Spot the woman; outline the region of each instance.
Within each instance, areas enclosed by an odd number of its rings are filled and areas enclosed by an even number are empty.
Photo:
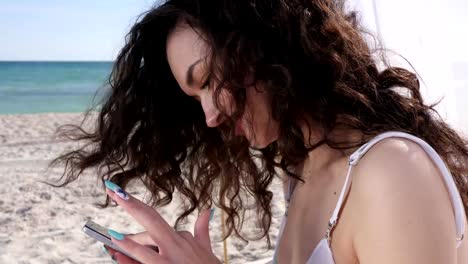
[[[255,208],[264,238],[270,227],[272,193],[267,189],[278,171],[284,174],[286,197],[289,203],[276,247],[274,263],[468,263],[468,243],[463,238],[466,222],[464,207],[468,202],[468,143],[438,117],[433,107],[423,104],[416,75],[408,70],[386,66],[381,68],[365,40],[354,13],[346,13],[343,2],[329,0],[211,1],[170,0],[146,13],[132,28],[114,66],[110,80],[111,90],[100,112],[96,130],[88,133],[81,130],[69,131],[89,145],[58,158],[55,162],[66,162],[65,183],[76,180],[84,169],[99,166],[110,198],[134,217],[148,231],[134,236],[124,236],[112,232],[114,242],[144,263],[219,263],[211,249],[208,231],[209,209],[200,214],[194,233],[174,231],[153,209],[122,191],[131,180],[140,179],[153,194],[153,205],[164,205],[170,202],[176,189],[189,204],[178,221],[198,209],[203,210],[216,205],[226,212],[228,232],[247,238],[240,232],[248,196],[255,198]],[[135,263],[122,254],[111,251],[118,263]],[[158,246],[158,252],[144,245]]]

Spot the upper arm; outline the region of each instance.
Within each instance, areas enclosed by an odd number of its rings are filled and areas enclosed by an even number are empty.
[[[454,216],[450,199],[439,171],[419,145],[408,140],[400,139],[387,139],[376,145],[365,155],[357,166],[354,172],[353,186],[351,192],[357,202],[355,215],[358,220],[353,222],[354,228],[353,245],[360,263],[364,264],[371,263],[456,263],[456,247],[455,240],[456,236]]]

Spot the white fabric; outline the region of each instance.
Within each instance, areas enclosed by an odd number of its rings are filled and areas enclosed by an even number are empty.
[[[454,212],[457,236],[457,248],[459,247],[463,239],[465,228],[464,216],[465,214],[463,203],[453,178],[445,164],[435,150],[424,141],[419,138],[403,132],[390,131],[380,134],[362,146],[351,155],[349,159],[349,167],[345,182],[343,186],[336,206],[330,220],[330,225],[328,233],[332,231],[336,224],[345,198],[351,184],[352,178],[352,169],[367,152],[377,143],[386,138],[393,137],[409,139],[420,145],[433,161],[442,173],[445,184],[449,192]],[[306,264],[335,264],[330,246],[329,241],[326,237],[321,240],[313,251]],[[287,219],[287,211],[281,224],[277,241],[279,242],[282,236]],[[288,203],[293,190],[291,178],[289,182],[288,193],[284,196]],[[274,258],[272,263],[277,263],[278,243],[277,244],[275,250]]]
[[[306,263],[307,264],[313,264],[311,263],[320,264],[328,264],[328,263],[332,264],[336,263],[334,261],[333,254],[329,245],[327,239],[322,239],[318,244],[311,255]]]

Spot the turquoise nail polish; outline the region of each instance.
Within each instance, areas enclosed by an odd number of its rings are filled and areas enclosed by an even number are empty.
[[[121,189],[118,185],[110,181],[106,180],[105,181],[105,186],[109,189],[115,192],[117,189]]]
[[[116,231],[109,229],[107,230],[109,231],[107,231],[109,235],[118,240],[122,240],[126,237],[124,235]]]
[[[214,215],[214,208],[211,208],[209,219],[209,221],[211,221]]]
[[[105,182],[105,186],[109,189],[113,191],[115,193],[121,198],[125,200],[129,200],[129,196],[128,195],[121,187],[110,181],[106,180]]]

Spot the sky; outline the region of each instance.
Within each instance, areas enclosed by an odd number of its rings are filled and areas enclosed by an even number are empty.
[[[154,0],[84,0],[74,1],[52,0],[0,0],[0,60],[113,60],[123,43],[123,38],[139,14],[143,12],[153,5]],[[393,45],[400,51],[405,49],[405,39],[412,31],[401,34],[408,27],[421,33],[429,33],[434,35],[429,44],[437,46],[450,58],[468,60],[468,52],[459,53],[468,46],[468,11],[468,0],[414,0],[410,1],[402,0],[389,1],[385,0],[375,0],[379,12],[381,30],[389,36],[385,42],[402,43],[404,45]],[[365,19],[373,22],[372,0],[351,0],[364,14]],[[436,25],[436,34],[432,33]]]
[[[80,0],[76,1],[50,0],[0,0],[0,60],[18,60],[61,61],[65,60],[74,61],[106,61],[113,60],[124,42],[124,37],[137,18],[139,14],[150,8],[155,1],[143,0]]]
[[[468,136],[468,70],[468,0],[391,0],[353,0],[357,9],[362,11],[364,23],[372,30],[377,30],[386,48],[392,50],[394,55],[388,54],[392,63],[410,69],[414,67],[421,80],[421,92],[426,103],[431,104],[443,100],[436,108],[441,116],[451,124],[464,132]],[[398,56],[401,55],[412,63],[410,65]]]
[[[438,110],[453,124],[462,124],[462,128],[468,132],[468,60],[468,0],[348,0],[351,7],[359,11],[365,26],[372,31],[377,32],[383,40],[386,47],[407,58],[413,65],[424,81],[422,92],[428,103],[445,98]],[[153,6],[156,0],[79,0],[75,1],[63,0],[0,0],[0,61],[113,61],[124,42],[124,37],[139,15]],[[395,62],[398,57],[394,55]]]

